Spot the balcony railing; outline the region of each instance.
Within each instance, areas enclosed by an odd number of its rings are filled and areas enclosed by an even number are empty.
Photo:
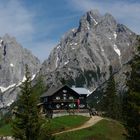
[[[58,99],[60,100],[56,99],[51,100],[54,102],[77,102],[77,99]]]

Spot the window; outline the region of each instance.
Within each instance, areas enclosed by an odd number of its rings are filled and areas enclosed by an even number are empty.
[[[63,90],[63,93],[67,93],[67,90]]]
[[[57,95],[56,100],[60,100],[60,97],[58,96]]]
[[[74,103],[70,103],[69,106],[71,109],[76,107],[76,104]]]
[[[63,94],[63,99],[66,100],[67,99],[66,94]]]
[[[60,104],[56,104],[56,108],[59,109],[60,108]]]
[[[75,99],[71,96],[68,98],[71,100]]]

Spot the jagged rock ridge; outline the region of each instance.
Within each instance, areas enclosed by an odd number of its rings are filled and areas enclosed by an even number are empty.
[[[32,55],[30,51],[24,48],[22,48],[22,46],[15,41],[17,40],[13,37],[10,37],[8,34],[3,37],[0,37],[0,96],[0,108],[3,107],[9,106],[12,102],[14,102],[17,96],[17,94],[19,90],[15,89],[25,80],[25,65],[27,64],[32,74],[32,79],[34,78],[36,74],[39,70],[40,66],[40,62],[36,57]]]
[[[44,75],[45,81],[47,85],[51,86],[55,86],[59,84],[66,83],[70,85],[84,86],[89,88],[93,90],[95,89],[109,78],[109,66],[111,65],[113,68],[113,72],[117,72],[130,60],[131,60],[134,55],[135,51],[134,45],[136,42],[136,34],[129,29],[125,26],[121,24],[117,23],[113,16],[107,13],[104,16],[100,15],[98,11],[93,11],[93,10],[86,13],[80,20],[79,27],[71,30],[65,34],[62,38],[60,42],[53,50],[50,55],[48,59],[44,61],[41,69],[40,74]]]

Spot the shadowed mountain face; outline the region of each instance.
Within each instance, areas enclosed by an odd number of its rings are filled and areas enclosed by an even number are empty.
[[[98,11],[88,11],[80,20],[79,27],[71,30],[65,34],[62,38],[60,42],[53,50],[50,55],[48,59],[44,61],[41,69],[40,74],[44,75],[45,82],[49,86],[67,83],[69,85],[85,86],[93,90],[106,81],[109,77],[109,66],[113,66],[113,72],[115,73],[121,71],[116,78],[120,77],[123,77],[123,82],[125,76],[121,76],[125,70],[127,72],[127,67],[123,68],[126,63],[133,58],[135,52],[136,34],[129,29],[125,26],[121,24],[117,23],[113,16],[107,13],[104,16],[100,15]],[[120,82],[121,86],[124,84]],[[124,69],[124,71],[120,70]]]
[[[9,106],[16,98],[18,92],[19,91],[15,89],[25,80],[25,67],[26,63],[28,65],[32,75],[32,78],[34,78],[36,73],[39,71],[40,66],[40,62],[36,57],[31,54],[31,52],[26,49],[22,48],[21,45],[16,42],[15,38],[8,36],[10,35],[5,35],[4,37],[0,37],[0,90],[1,94],[0,101],[0,107],[7,106],[7,105]]]

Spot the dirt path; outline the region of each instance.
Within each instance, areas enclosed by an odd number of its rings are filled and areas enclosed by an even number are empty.
[[[82,129],[87,128],[95,124],[104,118],[98,116],[94,116],[91,118],[86,122],[82,125],[76,128],[74,128],[60,132],[53,134],[54,135],[62,134],[62,133],[74,131]]]

